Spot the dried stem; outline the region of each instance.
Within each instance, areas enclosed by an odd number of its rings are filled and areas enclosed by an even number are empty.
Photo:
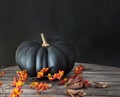
[[[2,92],[4,95],[4,97],[7,97],[7,95],[2,86],[1,88]]]
[[[43,44],[42,42],[42,46],[46,47],[49,46],[49,45],[46,40],[43,33],[41,33],[41,37]]]

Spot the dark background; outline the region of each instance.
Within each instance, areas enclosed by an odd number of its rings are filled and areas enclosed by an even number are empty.
[[[120,41],[120,5],[119,7],[120,1],[118,0],[0,0],[0,67],[2,68],[7,66],[16,65],[15,60],[15,53],[16,49],[20,43],[26,40],[29,40],[40,39],[40,33],[43,32],[47,38],[56,39],[65,39],[73,43],[76,49],[77,57],[76,61],[79,62],[95,63],[103,65],[108,65],[119,66],[120,68],[120,47],[119,49]]]

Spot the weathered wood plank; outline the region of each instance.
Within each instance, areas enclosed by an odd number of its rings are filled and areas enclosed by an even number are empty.
[[[96,95],[94,96],[120,96],[120,94],[118,90],[117,91],[115,90],[110,91],[112,90],[106,90],[106,91],[103,89],[85,89],[87,90],[83,90],[87,93],[88,96]],[[59,87],[60,88],[56,87],[58,88],[54,88],[44,91],[39,92],[43,95],[52,95],[50,94],[57,95],[66,95],[66,91]],[[22,95],[36,95],[37,94],[36,90],[32,89],[22,89],[23,91]],[[7,89],[5,90],[6,94],[10,94],[11,90],[12,89]]]
[[[103,89],[99,88],[95,88],[94,86],[94,88],[84,89],[87,93],[89,95],[99,95],[97,96],[101,95],[105,96],[106,95],[113,95],[114,97],[114,95],[118,96],[119,95],[120,97],[119,89],[120,91],[120,85],[118,86],[119,85],[115,86],[114,84],[112,85],[109,84],[108,88]],[[46,94],[46,93],[50,95],[52,92],[52,94],[61,95],[65,95],[66,94],[65,89],[66,89],[65,86],[52,85],[54,86],[50,89],[40,93],[45,94]],[[32,95],[35,95],[36,94],[36,90],[32,89],[30,89],[29,85],[25,85],[22,87],[24,92],[23,94],[26,95],[30,95],[28,94]],[[10,93],[12,88],[11,87],[7,89],[5,89],[5,92],[9,94]]]
[[[90,72],[92,73],[85,73],[84,71],[83,76],[87,78],[92,78],[101,79],[106,78],[111,81],[111,78],[114,82],[114,79],[118,81],[120,79],[120,75],[118,73],[116,74],[117,73],[110,74],[106,72],[105,75],[102,71],[102,73],[98,73],[94,72],[96,73]],[[11,74],[13,73],[8,73],[4,76],[6,77],[1,78],[1,80],[6,80],[8,79],[6,78],[11,79],[9,78],[17,75],[15,73]],[[69,74],[67,75],[69,75],[73,74],[71,73]]]
[[[91,71],[93,70],[90,71],[86,70],[82,72],[84,73],[82,74],[87,75],[85,74],[89,75],[87,74],[96,75],[110,75],[113,76],[111,75],[119,76],[120,78],[120,71],[113,71],[115,72],[107,71]],[[4,76],[11,76],[16,75],[16,71],[6,71],[6,75]],[[73,74],[73,72],[71,72],[67,75],[69,75]]]
[[[112,77],[100,76],[86,76],[88,75],[84,76],[86,75],[82,76],[85,77],[83,78],[91,81],[107,81],[105,82],[114,81],[119,81],[120,79],[120,78],[116,77]],[[8,80],[12,81],[13,79],[13,77],[3,77],[5,78],[0,78],[1,81]]]
[[[120,97],[120,68],[109,66],[105,66],[96,64],[80,63],[76,63],[74,67],[78,66],[80,64],[84,65],[84,66],[88,69],[83,72],[83,77],[86,79],[90,80],[91,82],[96,81],[98,81],[107,82],[109,86],[107,87],[109,88],[101,89],[97,88],[93,87],[95,88],[83,89],[87,92],[87,96],[84,97]],[[64,85],[62,86],[58,86],[57,83],[59,81],[56,81],[52,82],[53,86],[51,89],[44,91],[41,92],[41,95],[37,95],[36,92],[37,94],[36,90],[32,89],[30,89],[29,85],[31,82],[32,81],[25,83],[26,84],[22,87],[24,92],[23,93],[20,97],[46,97],[46,94],[49,97],[68,97],[70,96],[66,95],[66,89]],[[18,70],[20,70],[18,66],[11,66],[13,67],[9,67],[4,69],[0,69],[0,71],[5,70],[6,70],[6,74],[5,76],[0,78],[0,82],[1,80],[3,83],[2,87],[7,87],[7,83],[9,83],[14,79],[12,78],[17,75],[16,74],[15,72]],[[10,87],[5,89],[6,94],[9,95],[12,89],[12,87]],[[73,71],[72,71],[65,77],[68,77],[72,75],[73,73]],[[45,80],[38,80],[40,81],[44,81],[49,83],[51,81]],[[0,97],[3,97],[3,95],[1,91],[0,93]]]
[[[97,71],[95,70],[99,71],[97,70],[104,70],[102,71],[109,70],[115,71],[113,70],[117,71],[118,70],[119,72],[120,68],[111,66],[107,66],[95,64],[81,63],[76,63],[74,67],[79,66],[77,65],[81,64],[87,68],[93,71],[93,70]],[[19,67],[17,66],[14,66],[10,67],[4,69],[6,70],[10,70],[14,71],[19,70]],[[2,70],[1,68],[0,70]]]
[[[35,96],[31,95],[22,95],[19,97],[71,97],[67,95],[33,95]],[[93,95],[91,96],[84,96],[87,97],[120,97],[118,96],[112,96],[114,95],[110,96],[97,96]],[[5,97],[2,95],[0,95],[0,97]],[[8,95],[7,95],[8,97],[10,96]]]
[[[83,75],[84,79],[91,81],[98,81],[109,82],[113,82],[118,81],[116,82],[120,81],[120,78],[116,77],[112,77],[100,76],[91,76]],[[12,81],[13,79],[13,77],[2,77],[4,78],[0,78],[1,81],[3,81],[7,80]]]
[[[41,95],[35,94],[37,95],[22,95],[19,97],[71,97],[67,95],[45,95],[39,94]],[[87,97],[120,97],[118,96],[112,96],[114,95],[110,96],[97,96],[93,95],[91,96],[84,96]],[[2,95],[0,95],[0,97],[5,97]],[[9,97],[9,95],[6,96]]]
[[[120,81],[108,81],[110,82],[106,81],[102,81],[100,82],[104,82],[108,83],[109,87],[111,87],[112,85],[112,87],[116,86],[120,87]],[[6,85],[12,81],[13,80],[9,81],[3,81],[3,86],[8,86]],[[29,85],[32,81],[28,82],[26,82],[24,86]],[[53,85],[58,85],[56,84],[60,81],[55,81],[57,82],[52,82]],[[44,80],[46,81],[40,81],[42,82],[46,82],[51,83],[47,80],[48,81]],[[92,81],[92,83],[93,83],[93,82]]]

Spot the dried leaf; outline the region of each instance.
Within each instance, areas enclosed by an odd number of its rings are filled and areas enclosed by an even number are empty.
[[[67,88],[66,93],[72,97],[82,97],[86,95],[86,94],[87,93],[82,90],[78,90],[68,89]]]
[[[75,95],[78,93],[79,93],[80,90],[67,89],[66,92],[66,93],[70,94]]]
[[[79,89],[83,87],[83,83],[84,81],[81,75],[76,76],[74,79],[68,79],[70,80],[66,83],[66,87],[70,89]]]
[[[79,89],[83,87],[83,82],[77,82],[79,83],[75,83],[66,85],[67,88],[72,89]]]
[[[70,84],[79,82],[83,82],[84,81],[82,76],[81,75],[77,75],[73,80],[73,78],[69,79],[67,83],[65,84]]]
[[[97,81],[94,82],[96,87],[101,88],[105,88],[109,85],[107,83],[103,82],[95,82]]]
[[[78,94],[77,93],[78,97],[82,97],[86,95],[87,93],[82,90],[80,90]]]

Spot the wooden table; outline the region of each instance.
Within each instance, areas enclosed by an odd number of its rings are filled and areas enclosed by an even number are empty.
[[[82,75],[83,75],[84,79],[86,79],[92,82],[95,81],[106,82],[108,83],[108,87],[103,89],[104,88],[93,88],[83,89],[87,94],[88,95],[84,97],[120,97],[120,68],[110,66],[106,66],[94,64],[81,63],[81,64],[85,66],[88,70],[85,70]],[[29,84],[32,82],[30,81],[31,82],[26,82],[24,86],[22,88],[23,92],[20,97],[68,97],[70,96],[66,95],[66,89],[64,85],[57,85],[57,81],[52,82],[52,88],[45,91],[41,91],[41,93],[42,94],[38,95],[35,89],[30,89]],[[9,97],[9,95],[12,89],[12,87],[8,87],[7,83],[10,83],[13,79],[14,76],[16,76],[16,71],[19,70],[18,66],[13,66],[11,67],[3,69],[7,71],[6,72],[5,76],[0,78],[0,82],[1,80],[3,83],[2,88],[7,87],[5,90],[4,88],[5,94],[6,92],[7,97]],[[0,97],[5,97],[5,96],[0,89]],[[73,75],[73,71],[72,71],[66,76],[70,76],[72,73]],[[41,81],[50,82],[47,80],[39,80]],[[80,63],[76,63],[75,66],[75,67],[80,64]]]

